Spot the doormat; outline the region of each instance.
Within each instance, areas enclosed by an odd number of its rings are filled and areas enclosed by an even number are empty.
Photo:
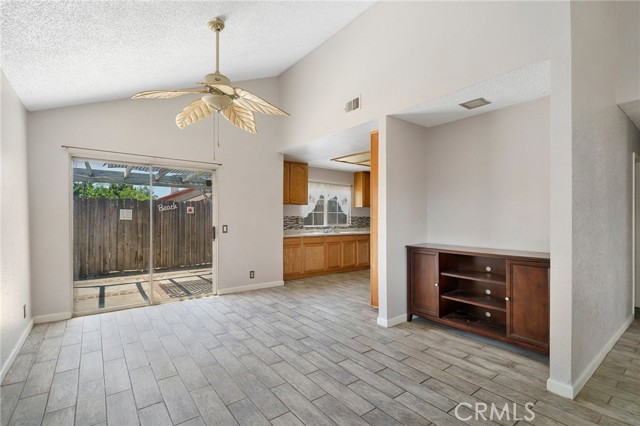
[[[197,279],[195,280],[182,280],[178,282],[174,280],[167,280],[171,283],[159,283],[158,285],[163,292],[170,298],[198,297],[212,292],[212,287],[211,282],[201,279]]]

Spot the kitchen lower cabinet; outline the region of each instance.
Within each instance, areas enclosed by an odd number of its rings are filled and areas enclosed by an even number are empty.
[[[357,245],[356,236],[346,236],[342,237],[341,246],[341,268],[352,268],[356,266],[357,262]]]
[[[326,248],[324,240],[324,237],[312,237],[308,238],[303,238],[302,250],[304,255],[304,268],[303,272],[314,273],[320,272],[326,270]]]
[[[289,238],[284,240],[284,251],[283,255],[284,265],[284,275],[294,275],[301,274],[303,270],[303,253],[301,243],[303,238]]]
[[[341,237],[337,236],[332,237],[326,237],[326,269],[331,270],[340,269],[342,266],[342,246]]]
[[[356,236],[356,267],[366,267],[370,265],[370,246],[371,248],[370,239],[370,235],[362,236],[358,235],[360,236]]]
[[[284,279],[291,279],[340,272],[369,269],[369,234],[359,234],[357,235],[339,235],[296,237],[286,237],[283,244],[284,252],[283,258],[284,264]]]

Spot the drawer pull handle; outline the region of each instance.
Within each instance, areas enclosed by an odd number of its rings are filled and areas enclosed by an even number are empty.
[[[505,301],[508,301],[506,302],[510,301],[510,298],[509,297],[505,297]]]
[[[438,283],[435,283],[435,287],[438,287]]]

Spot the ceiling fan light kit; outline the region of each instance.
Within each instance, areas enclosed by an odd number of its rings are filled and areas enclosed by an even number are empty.
[[[208,22],[209,26],[216,34],[216,71],[204,76],[204,82],[198,83],[204,87],[193,89],[161,90],[146,91],[135,94],[131,99],[165,99],[193,93],[203,94],[200,98],[185,107],[176,117],[176,125],[182,129],[206,117],[212,113],[220,113],[232,124],[248,132],[257,134],[254,112],[272,115],[289,115],[289,114],[250,92],[237,87],[232,87],[229,78],[219,72],[219,36],[225,25],[223,18],[218,17]]]

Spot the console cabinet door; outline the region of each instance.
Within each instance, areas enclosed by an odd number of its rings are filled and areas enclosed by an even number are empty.
[[[416,314],[438,317],[439,300],[438,281],[437,253],[416,249],[410,251],[409,262],[409,271],[410,275],[409,279],[410,287],[409,292],[410,298],[409,305],[409,314],[415,313]]]
[[[548,351],[549,345],[549,267],[547,263],[520,261],[507,261],[507,338],[536,346]]]

